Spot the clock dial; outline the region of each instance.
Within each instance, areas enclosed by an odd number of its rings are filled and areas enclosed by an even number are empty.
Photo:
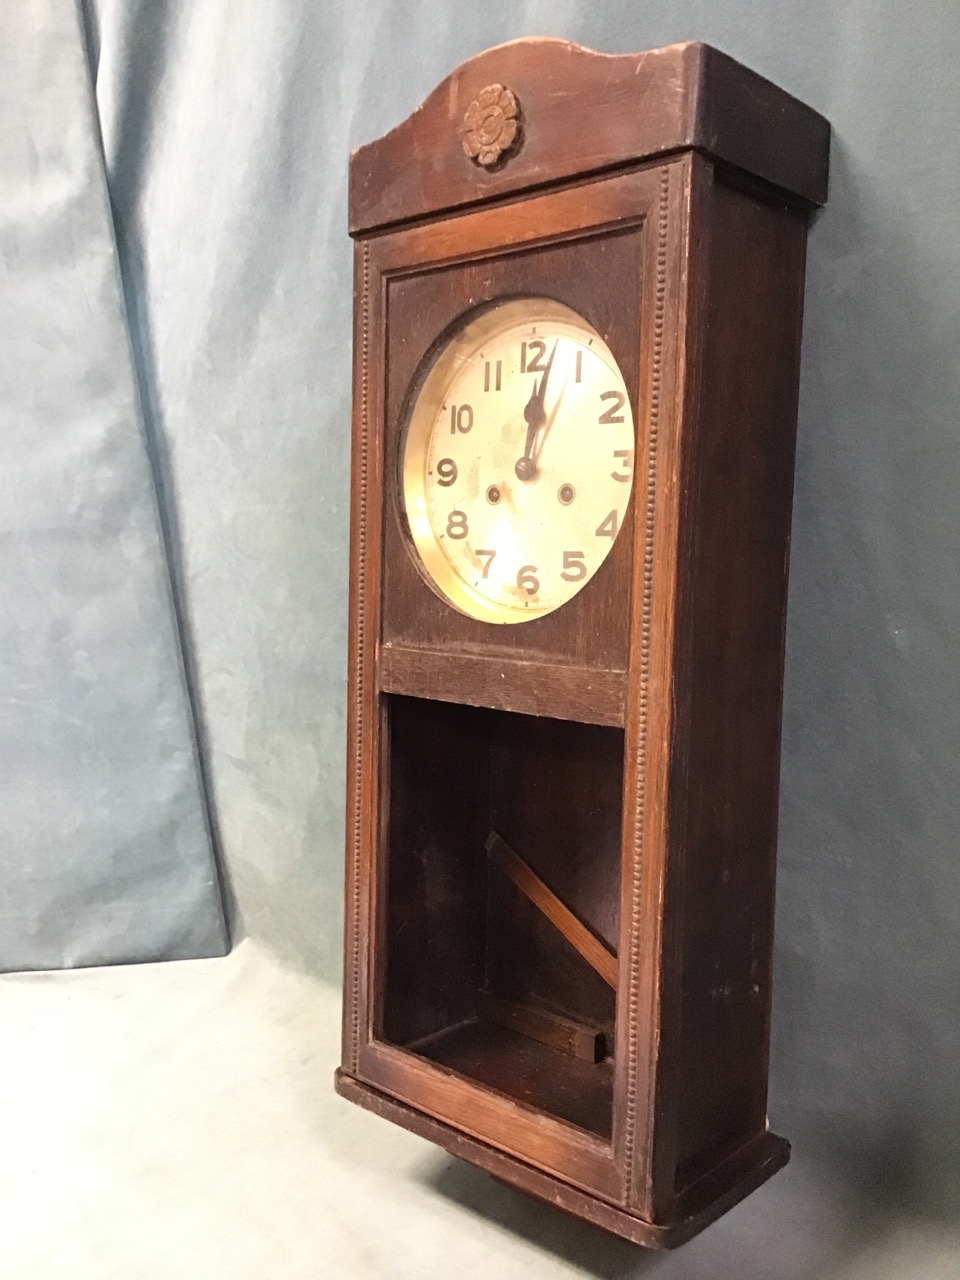
[[[625,384],[613,356],[599,334],[571,309],[547,299],[523,297],[477,314],[439,348],[413,401],[403,445],[402,498],[412,538],[429,580],[456,608],[483,621],[518,624],[557,609],[588,583],[610,552],[625,520],[633,484],[635,453],[634,421]]]

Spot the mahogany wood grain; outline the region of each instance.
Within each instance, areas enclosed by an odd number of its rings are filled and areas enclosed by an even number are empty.
[[[472,1080],[529,1108],[546,1113],[601,1138],[609,1139],[611,1128],[612,1064],[593,1055],[568,1053],[539,1035],[531,1037],[528,1024],[522,1028],[506,1025],[506,1020],[477,1019],[450,1027],[427,1040],[408,1046],[411,1051],[446,1069]]]
[[[676,1175],[678,1189],[766,1127],[781,700],[806,235],[803,215],[715,181],[707,162],[695,163],[702,197],[696,204],[691,232],[702,247],[701,292],[691,321],[702,355],[697,364],[698,389],[688,403],[689,425],[680,524],[689,532],[678,585],[675,627],[685,643],[678,645],[675,681],[678,721],[672,755],[671,829],[682,880],[676,887],[683,943],[676,991]]]
[[[444,1123],[454,1124],[482,1142],[493,1143],[534,1167],[563,1178],[574,1185],[615,1201],[620,1198],[620,1181],[608,1137],[546,1111],[539,1105],[512,1097],[502,1086],[512,1086],[511,1054],[497,1054],[495,1042],[487,1040],[494,1052],[478,1055],[469,1069],[483,1073],[488,1068],[497,1075],[479,1085],[458,1070],[404,1049],[372,1040],[361,1048],[358,1078],[368,1083],[378,1080],[376,1087],[411,1106],[425,1105],[428,1111]],[[568,1095],[562,1069],[555,1089],[550,1070],[539,1073],[542,1100],[544,1087],[556,1106]],[[575,1060],[556,1053],[548,1062],[553,1072]],[[590,1109],[600,1127],[609,1130],[609,1124],[598,1109]],[[608,1065],[596,1079],[606,1081],[608,1092],[611,1084]],[[507,1050],[526,1039],[518,1035]],[[609,1096],[604,1110],[609,1117]],[[604,1063],[590,1069],[598,1072]]]
[[[626,672],[559,664],[500,655],[492,656],[454,649],[443,651],[389,644],[381,648],[378,667],[381,691],[489,707],[534,715],[548,705],[555,717],[587,723],[623,727],[625,714]]]
[[[503,295],[527,294],[561,298],[598,329],[619,360],[632,401],[636,403],[639,373],[635,340],[640,328],[640,264],[644,244],[642,217],[657,184],[649,173],[635,173],[589,189],[546,196],[540,222],[519,222],[513,209],[484,210],[456,221],[466,225],[443,229],[444,245],[429,247],[425,227],[397,233],[378,242],[373,258],[375,276],[384,272],[386,377],[383,560],[385,566],[382,640],[385,654],[390,648],[503,657],[554,665],[575,682],[573,670],[617,672],[624,690],[628,643],[626,599],[629,587],[632,515],[627,516],[614,547],[591,581],[561,609],[519,626],[493,626],[454,611],[426,580],[411,547],[400,500],[399,458],[405,417],[424,354],[466,309],[483,305]],[[527,236],[495,259],[447,264],[442,256],[511,236],[516,242],[523,227]],[[563,239],[545,246],[539,234],[546,224]],[[608,220],[627,216],[628,226],[606,227]],[[409,265],[418,255],[427,259],[416,271]],[[610,721],[610,704],[600,711]]]
[[[823,117],[784,91],[710,46],[693,41],[639,54],[606,55],[560,40],[524,39],[490,49],[456,68],[408,119],[383,138],[356,150],[351,157],[349,202],[351,234],[516,194],[548,181],[573,178],[686,149],[702,149],[813,205],[826,201],[829,127]],[[466,157],[460,145],[465,111],[483,88],[490,83],[506,84],[519,97],[524,135],[517,153],[491,173]]]
[[[620,729],[528,716],[503,718],[491,755],[490,828],[498,831],[511,846],[521,850],[528,865],[611,952],[617,948],[624,738]],[[574,948],[510,881],[498,873],[488,878],[487,984],[503,996],[544,1004],[613,1036],[616,995]]]
[[[476,995],[485,975],[484,906],[487,874],[482,844],[489,830],[489,729],[491,713],[452,704],[391,696],[386,704],[389,784],[384,837],[391,853],[383,898],[382,950],[377,967],[383,998],[382,1026],[378,1030],[389,1042],[401,1045],[423,1038],[476,1015]]]
[[[682,1198],[677,1216],[669,1223],[653,1223],[595,1194],[580,1189],[470,1135],[365,1084],[341,1070],[336,1073],[336,1090],[350,1101],[417,1134],[505,1182],[635,1244],[653,1249],[671,1249],[682,1245],[765,1182],[788,1161],[790,1145],[769,1132],[734,1155]]]
[[[674,727],[674,596],[680,545],[677,499],[681,487],[683,376],[689,354],[684,341],[689,294],[695,278],[689,270],[692,154],[660,166],[643,271],[650,284],[641,350],[647,349],[640,395],[644,409],[638,421],[638,457],[643,458],[643,487],[636,493],[638,534],[635,542],[630,600],[630,657],[624,754],[622,862],[618,952],[624,976],[618,986],[614,1142],[624,1181],[624,1202],[650,1221],[668,1221],[673,1212],[672,1171],[663,1141],[668,1117],[660,1099],[671,1071],[662,1041],[670,1010],[663,997],[671,961],[674,903],[668,892],[668,804],[670,792],[669,750]]]
[[[487,1113],[467,1086],[497,1087],[520,1102],[528,1099],[522,1062],[543,1063],[511,1039],[470,1031],[467,1048],[454,1030],[475,1024],[487,991],[503,999],[542,1005],[564,1018],[595,1026],[613,1038],[613,996],[578,952],[532,906],[533,922],[495,890],[503,875],[489,873],[484,841],[496,814],[518,829],[515,815],[539,805],[566,839],[531,842],[540,867],[564,889],[586,920],[607,919],[609,908],[598,895],[616,896],[617,822],[591,823],[575,781],[596,780],[595,794],[609,806],[619,793],[618,729],[571,722],[552,722],[458,704],[390,695],[384,702],[386,756],[382,775],[388,780],[383,843],[389,851],[375,964],[376,986],[382,993],[373,1034],[400,1049],[437,1060],[428,1043],[455,1052],[443,1065],[458,1068],[465,1080],[447,1096],[466,1124]],[[539,1103],[543,1111],[562,1119],[576,1119],[569,1100],[572,1083],[552,1071],[543,1073]],[[608,1136],[612,1125],[612,1067],[608,1064],[591,1089],[590,1128]],[[368,1079],[383,1086],[383,1064],[395,1079],[396,1058],[368,1058]],[[605,860],[583,854],[605,847]],[[612,784],[604,794],[602,782],[607,774]]]
[[[603,1031],[582,1024],[541,1006],[507,999],[487,990],[478,992],[478,1010],[481,1018],[539,1041],[547,1046],[573,1055],[591,1063],[600,1062],[607,1054],[607,1041]]]
[[[616,990],[618,973],[616,956],[577,918],[528,865],[496,832],[491,832],[484,845],[493,862],[550,922],[612,989]]]
[[[453,73],[405,123],[351,158],[351,229],[356,236],[344,1036],[340,1092],[525,1189],[640,1244],[679,1244],[783,1166],[790,1147],[765,1129],[784,622],[807,216],[825,198],[829,126],[815,112],[711,48],[687,44],[639,55],[602,55],[557,41],[521,41],[480,54]],[[397,471],[407,406],[435,346],[466,312],[521,293],[551,297],[574,308],[604,336],[626,379],[638,431],[634,491],[621,534],[594,579],[560,610],[518,627],[494,627],[456,613],[425,580],[404,526]],[[508,84],[520,100],[524,138],[514,154],[485,171],[464,155],[458,130],[470,100],[488,83]],[[512,878],[491,872],[483,845],[491,829],[523,857]],[[577,1027],[615,1046],[604,1062],[568,1052]]]

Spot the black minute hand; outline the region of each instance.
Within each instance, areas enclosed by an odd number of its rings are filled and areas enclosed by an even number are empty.
[[[537,433],[546,421],[544,401],[547,384],[558,344],[556,339],[538,385],[535,379],[533,389],[530,399],[524,408],[524,416],[527,426],[524,453],[515,465],[515,473],[520,480],[532,480],[537,473],[537,469],[533,454]]]

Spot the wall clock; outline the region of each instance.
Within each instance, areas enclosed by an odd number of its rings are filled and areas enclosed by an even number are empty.
[[[817,113],[712,48],[692,43],[637,55],[602,55],[556,40],[523,40],[489,50],[461,65],[400,127],[350,158],[350,227],[356,250],[344,1040],[339,1092],[508,1182],[640,1244],[669,1247],[688,1238],[783,1166],[790,1147],[767,1128],[766,1105],[783,642],[806,237],[810,211],[825,201],[830,128]]]

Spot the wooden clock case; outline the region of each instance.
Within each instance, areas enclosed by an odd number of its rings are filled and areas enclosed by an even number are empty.
[[[790,1146],[768,1130],[766,1112],[783,649],[806,238],[810,211],[825,200],[830,128],[817,113],[712,48],[690,43],[638,55],[601,55],[559,40],[518,40],[464,63],[399,127],[350,158],[350,230],[356,241],[344,1037],[338,1091],[513,1184],[642,1245],[678,1245],[784,1165]],[[544,295],[571,306],[603,335],[631,392],[638,437],[631,511],[608,558],[587,586],[560,610],[519,626],[492,626],[458,613],[424,580],[404,528],[398,473],[403,418],[425,356],[465,311],[514,295]],[[519,102],[520,140],[489,169],[464,154],[464,114],[487,86],[507,86]],[[612,961],[612,983],[587,961],[574,935],[487,850],[492,833]]]

